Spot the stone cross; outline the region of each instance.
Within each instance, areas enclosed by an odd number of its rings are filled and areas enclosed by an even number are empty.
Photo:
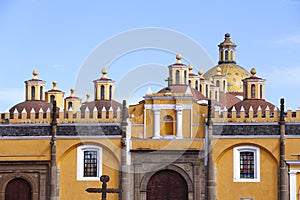
[[[171,90],[170,86],[171,84],[171,80],[172,82],[171,78],[168,77],[165,81],[167,82],[168,86],[167,85],[167,90]]]
[[[110,179],[108,175],[102,175],[100,178],[101,183],[102,181],[102,188],[88,188],[85,190],[89,193],[102,193],[102,200],[108,200],[106,199],[107,193],[120,193],[120,190],[119,189],[115,189],[107,188],[107,181],[108,183]]]

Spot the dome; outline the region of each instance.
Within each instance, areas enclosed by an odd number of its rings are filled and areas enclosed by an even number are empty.
[[[28,100],[30,101],[25,101],[18,104],[12,107],[9,111],[12,115],[16,110],[19,113],[23,112],[24,108],[27,113],[27,114],[31,112],[32,110],[32,109],[37,113],[41,111],[41,108],[43,112],[47,112],[48,111],[52,112],[52,104],[45,101],[33,100]]]
[[[236,104],[230,108],[229,107],[228,112],[231,112],[234,106],[237,111],[240,111],[242,107],[243,107],[246,113],[248,113],[250,108],[251,106],[252,108],[254,113],[257,113],[259,106],[264,113],[267,107],[268,107],[271,112],[273,112],[276,107],[276,106],[271,103],[268,102],[264,100],[256,99],[247,99],[249,100],[244,100]]]
[[[207,71],[204,75],[205,79],[210,80],[210,77],[216,75],[217,75],[218,71],[216,70],[220,67],[222,71],[222,75],[225,76],[226,76],[227,84],[227,92],[243,92],[243,84],[242,80],[246,78],[250,77],[250,73],[242,67],[236,64],[232,63],[223,63],[214,67]]]
[[[104,106],[106,110],[109,110],[112,106],[113,111],[115,112],[119,109],[117,108],[122,109],[122,104],[114,100],[98,100],[94,101],[88,102],[83,103],[80,109],[83,113],[85,111],[88,106],[89,111],[92,112],[96,106],[98,112],[101,112]]]

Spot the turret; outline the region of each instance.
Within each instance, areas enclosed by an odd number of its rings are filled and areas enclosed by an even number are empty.
[[[30,80],[25,81],[26,89],[25,94],[26,92],[26,101],[32,100],[36,100],[41,101],[45,100],[45,81],[39,79],[38,76],[38,72],[39,71],[35,70],[33,72],[33,78]]]

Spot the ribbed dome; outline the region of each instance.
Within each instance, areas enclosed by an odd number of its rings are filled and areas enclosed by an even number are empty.
[[[18,104],[12,107],[9,111],[12,114],[17,111],[19,113],[23,112],[24,108],[26,112],[29,113],[33,110],[32,109],[37,113],[41,111],[41,108],[43,112],[47,112],[48,111],[52,112],[52,104],[49,103],[45,101],[33,100],[28,100],[30,101],[25,101]]]
[[[222,72],[221,72],[223,76],[226,76],[227,84],[227,92],[243,92],[243,84],[242,80],[248,77],[250,77],[250,73],[242,67],[236,64],[232,63],[224,63],[216,66],[207,71],[204,75],[205,79],[209,80],[211,76],[213,76],[217,74],[217,69],[219,66],[222,70]]]

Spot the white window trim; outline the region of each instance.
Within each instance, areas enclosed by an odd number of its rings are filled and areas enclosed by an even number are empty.
[[[92,180],[99,181],[99,179],[102,174],[102,148],[98,146],[90,145],[85,145],[77,147],[77,180]],[[84,177],[84,151],[97,151],[97,177]]]
[[[236,182],[260,182],[260,150],[258,147],[252,146],[238,146],[233,149],[234,167],[234,176],[233,181]],[[254,153],[254,178],[240,178],[240,153],[245,151],[249,151]]]

